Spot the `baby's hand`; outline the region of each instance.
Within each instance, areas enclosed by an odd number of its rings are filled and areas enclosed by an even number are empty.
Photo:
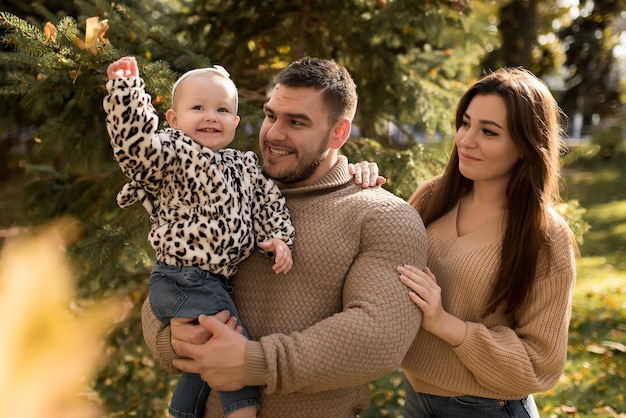
[[[138,77],[139,73],[137,63],[135,57],[123,57],[112,63],[108,66],[107,71],[108,79],[110,80],[119,78],[123,78]]]
[[[293,264],[291,251],[285,242],[279,239],[272,239],[259,243],[259,246],[266,251],[274,253],[275,257],[275,263],[272,268],[276,274],[282,273],[285,274],[290,271]]]

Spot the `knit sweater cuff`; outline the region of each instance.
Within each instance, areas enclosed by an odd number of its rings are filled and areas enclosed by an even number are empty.
[[[247,341],[245,350],[244,367],[244,379],[247,386],[261,386],[267,384],[267,364],[264,351],[260,343],[255,341]]]
[[[182,372],[172,365],[172,360],[177,357],[171,346],[171,328],[165,325],[155,317],[150,306],[149,298],[146,298],[142,306],[142,329],[145,341],[148,347],[155,356],[160,364],[169,372],[175,374],[179,374]]]
[[[484,348],[484,340],[480,336],[483,326],[477,323],[469,321],[466,321],[467,325],[467,332],[464,341],[460,344],[452,348],[460,358],[470,358],[476,353],[480,353]]]
[[[169,326],[167,329],[157,334],[156,341],[156,347],[159,354],[160,360],[161,363],[168,372],[175,374],[179,374],[182,372],[174,366],[173,367],[172,361],[178,357],[173,350],[171,344],[171,339],[169,330]]]

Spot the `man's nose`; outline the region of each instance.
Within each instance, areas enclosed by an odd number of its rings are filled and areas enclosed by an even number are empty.
[[[285,140],[287,137],[287,135],[284,123],[276,119],[269,127],[266,133],[266,138],[273,140]]]

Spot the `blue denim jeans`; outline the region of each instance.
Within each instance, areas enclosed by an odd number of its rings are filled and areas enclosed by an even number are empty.
[[[158,319],[168,325],[173,317],[196,318],[201,314],[212,315],[224,310],[230,311],[231,316],[235,316],[241,325],[236,307],[230,295],[232,288],[225,277],[194,267],[182,267],[170,266],[156,260],[150,276],[149,287],[149,298],[153,312]],[[172,416],[179,418],[201,418],[211,388],[196,374],[183,374],[175,387],[169,411]],[[224,416],[236,410],[248,406],[259,406],[258,393],[258,387],[246,387],[240,390],[231,392],[220,392],[220,398],[224,411]],[[248,337],[244,328],[243,334]]]
[[[211,390],[207,383],[203,381],[199,374],[193,374],[187,373],[182,375],[175,386],[170,406],[168,411],[173,417],[182,418],[202,418],[208,396]],[[220,401],[222,402],[224,417],[236,410],[249,406],[254,406],[259,409],[258,392],[258,388],[249,386],[236,391],[228,392],[219,392]]]
[[[405,379],[405,389],[406,393],[405,404],[405,412],[406,418],[434,418],[438,417],[453,418],[539,418],[539,414],[532,395],[520,400],[505,400],[484,398],[473,396],[458,396],[452,397],[431,395],[415,392],[409,382]]]

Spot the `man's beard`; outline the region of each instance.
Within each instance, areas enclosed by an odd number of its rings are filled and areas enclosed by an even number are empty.
[[[330,136],[331,132],[329,130],[325,135],[327,139],[315,152],[302,156],[298,152],[296,159],[296,164],[280,173],[268,173],[264,166],[262,172],[268,177],[278,182],[285,184],[292,184],[301,182],[311,177],[322,162],[328,157],[329,151],[328,147],[331,140]]]
[[[278,176],[272,177],[274,180],[284,184],[292,184],[301,182],[311,177],[319,166],[325,159],[328,155],[328,148],[320,155],[318,155],[316,159],[309,163],[305,164],[297,164],[292,170],[281,173]]]

